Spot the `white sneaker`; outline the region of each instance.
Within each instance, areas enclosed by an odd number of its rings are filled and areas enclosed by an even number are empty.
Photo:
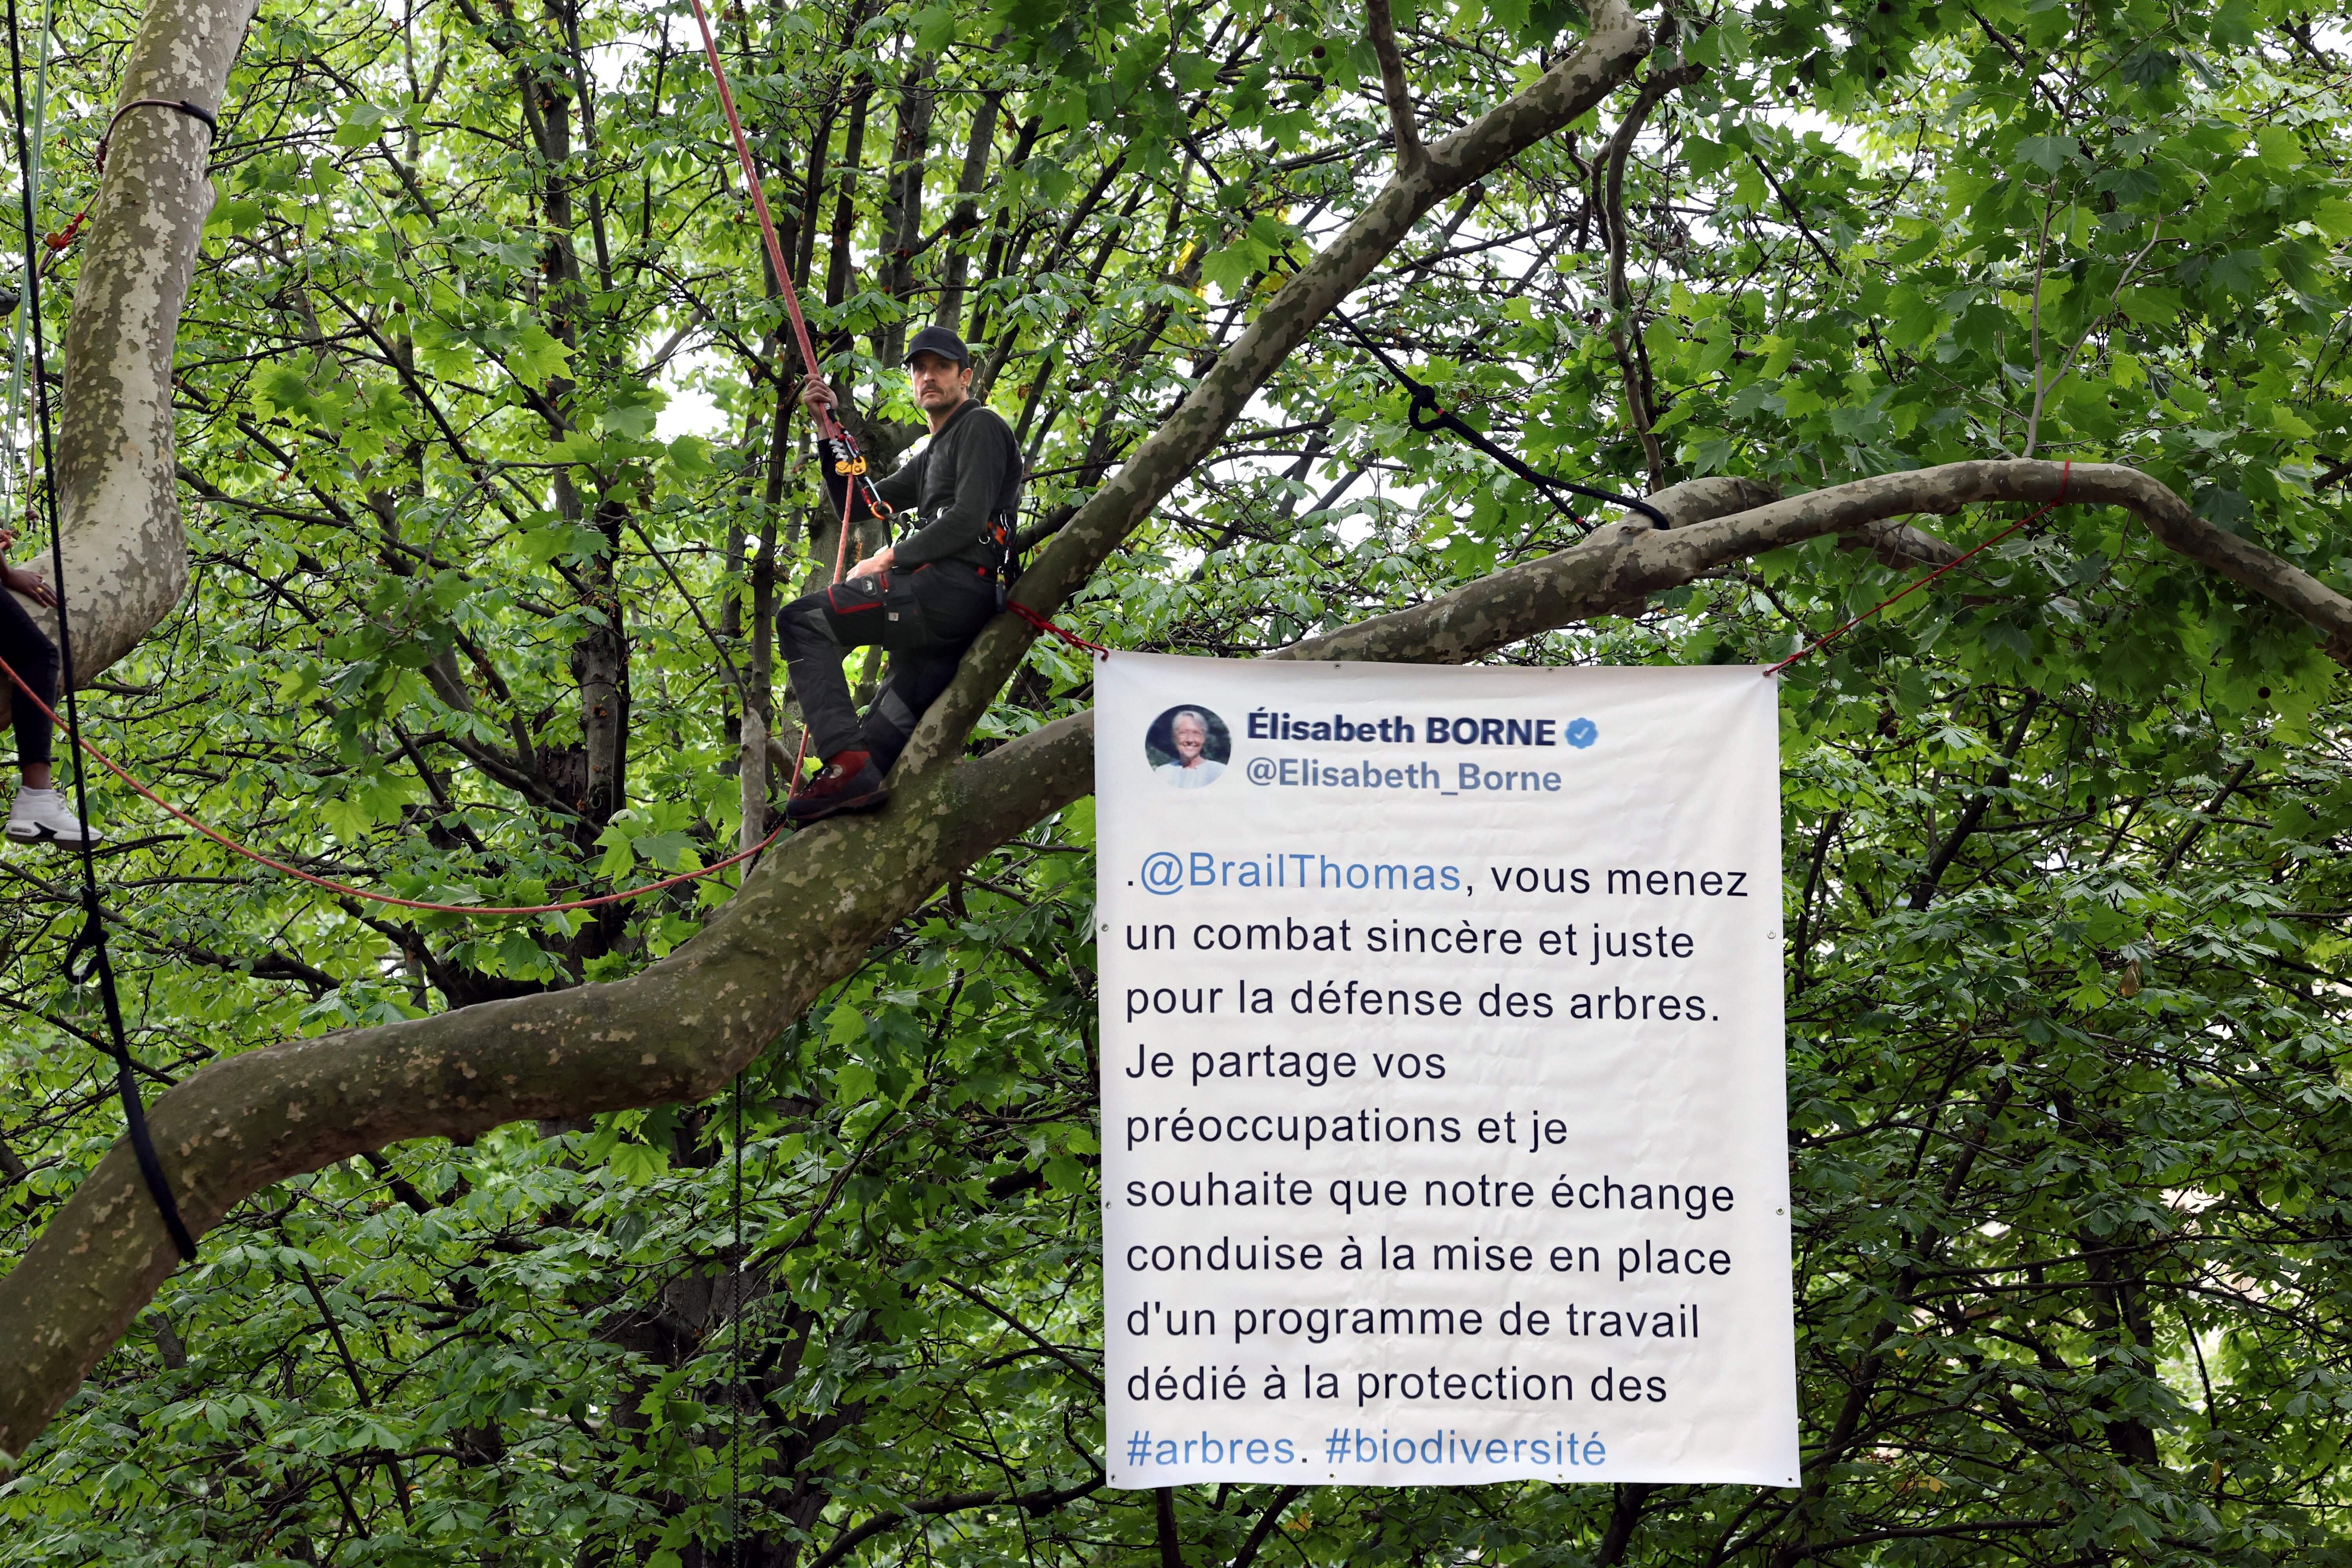
[[[53,843],[72,848],[102,841],[101,836],[87,829],[70,809],[61,790],[21,787],[12,805],[5,826],[5,837],[19,843]]]

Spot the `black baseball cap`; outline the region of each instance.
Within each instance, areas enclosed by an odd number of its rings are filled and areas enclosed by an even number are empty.
[[[970,367],[972,363],[971,353],[958,334],[950,328],[934,324],[922,327],[908,344],[902,363],[910,363],[918,354],[928,353],[938,355],[963,367]]]

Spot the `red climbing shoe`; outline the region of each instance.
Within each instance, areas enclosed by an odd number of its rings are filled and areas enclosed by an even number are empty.
[[[845,751],[834,756],[816,775],[793,793],[785,806],[785,817],[795,826],[804,826],[838,814],[875,810],[887,802],[888,793],[883,775],[865,751]]]

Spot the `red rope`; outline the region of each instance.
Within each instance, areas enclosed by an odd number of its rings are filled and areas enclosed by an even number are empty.
[[[804,367],[813,374],[818,370],[816,357],[778,237],[708,17],[701,0],[691,0],[705,52],[744,176],[749,195],[781,293],[785,303]],[[820,433],[829,438],[840,438],[845,433],[828,410],[817,416]]]
[[[2050,501],[1951,561],[1909,584],[1896,593],[1759,673],[1769,677],[1779,673],[1793,663],[1839,637],[1863,621],[1874,616],[1914,592],[1964,563],[1971,558],[2022,529],[2064,502],[2071,469],[2071,459],[2066,460],[2056,496]]]
[[[818,373],[819,363],[738,111],[702,0],[690,0],[711,74],[731,135],[750,199],[780,293],[785,304],[804,371],[812,376]],[[828,407],[820,406],[816,413],[817,434],[848,454],[847,461],[835,463],[835,471],[845,479],[847,494],[863,490],[867,508],[877,518],[891,516],[892,509],[881,501],[866,474],[866,465],[855,439]],[[779,385],[779,397],[788,395],[788,390]]]
[[[1050,634],[1076,647],[1108,656],[1112,650],[1069,630],[1016,601],[1008,601],[1007,608],[1039,631]]]
[[[297,880],[347,897],[422,911],[484,916],[515,916],[583,910],[626,900],[696,880],[748,859],[765,849],[783,830],[782,822],[759,845],[703,868],[631,889],[586,899],[531,906],[497,907],[449,904],[414,900],[371,891],[300,870],[245,846],[166,801],[77,732],[73,738],[82,750],[129,786],[177,820],[234,853]],[[68,728],[50,707],[34,693],[14,668],[0,658],[0,669],[24,700],[29,700],[60,728]]]

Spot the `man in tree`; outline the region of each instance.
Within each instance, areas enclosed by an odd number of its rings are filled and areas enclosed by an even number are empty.
[[[788,801],[785,816],[797,825],[879,806],[888,799],[885,778],[927,707],[946,689],[964,651],[996,610],[997,551],[992,524],[1017,508],[1024,464],[1013,434],[999,415],[968,395],[973,371],[971,352],[953,330],[930,325],[915,333],[906,357],[912,395],[929,420],[930,442],[873,489],[885,504],[919,514],[915,531],[856,565],[846,580],[803,596],[778,612],[778,636],[812,740],[825,766]],[[878,700],[860,722],[841,665],[845,649],[879,644],[892,654],[891,673]],[[811,375],[801,395],[813,413],[835,402],[832,390]]]

